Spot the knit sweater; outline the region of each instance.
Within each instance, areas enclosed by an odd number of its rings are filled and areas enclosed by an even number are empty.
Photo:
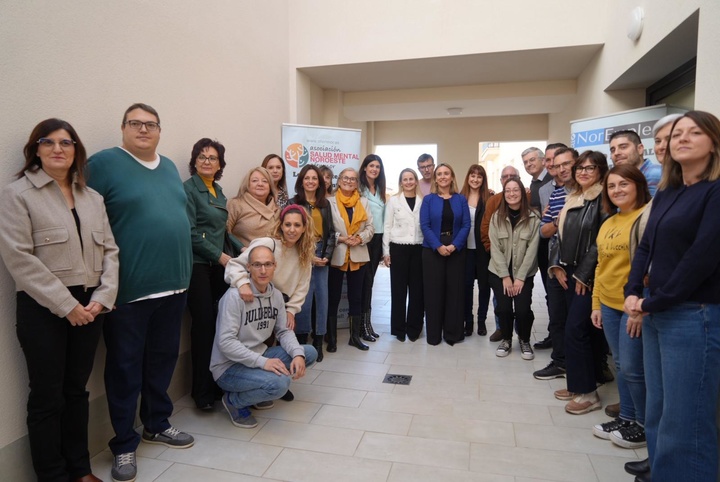
[[[641,306],[644,311],[652,313],[665,310],[680,303],[689,302],[716,304],[720,303],[720,250],[716,249],[720,234],[720,181],[701,181],[689,186],[682,186],[658,191],[653,201],[652,209],[644,235],[634,257],[628,283],[625,287],[625,296],[635,295],[643,298],[643,277],[649,273],[649,294]]]
[[[175,164],[168,158],[161,156],[159,165],[154,169],[148,169],[123,149],[116,147],[98,152],[89,158],[87,184],[103,196],[112,231],[120,251],[120,277],[117,304],[123,304],[154,294],[188,289],[192,268],[192,252],[189,223],[186,210],[187,198]]]
[[[297,245],[287,249],[281,241],[273,238],[266,237],[255,239],[239,257],[231,259],[227,264],[225,270],[225,280],[231,287],[238,288],[243,285],[250,283],[250,276],[247,268],[250,253],[256,246],[264,246],[270,248],[274,253],[277,266],[274,274],[273,283],[276,289],[287,295],[289,299],[285,304],[286,310],[294,315],[300,312],[309,288],[312,266],[310,262],[306,267],[301,267]]]
[[[268,358],[262,355],[269,347],[263,342],[268,339],[273,331],[282,348],[292,357],[304,356],[304,350],[299,344],[293,332],[287,329],[286,312],[283,308],[282,294],[269,283],[265,293],[260,293],[251,282],[251,288],[255,296],[252,302],[244,302],[236,289],[228,289],[219,302],[216,331],[210,362],[210,370],[216,380],[222,376],[227,369],[237,362],[251,368],[263,368]]]

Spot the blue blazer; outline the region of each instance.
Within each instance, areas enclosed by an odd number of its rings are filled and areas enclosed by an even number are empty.
[[[421,207],[420,216],[420,223],[424,238],[423,246],[435,250],[441,246],[440,237],[444,199],[438,195],[433,193],[424,197]],[[467,199],[459,193],[454,193],[450,199],[450,204],[454,215],[453,228],[453,237],[452,244],[459,250],[463,249],[466,244],[471,225],[471,221]]]

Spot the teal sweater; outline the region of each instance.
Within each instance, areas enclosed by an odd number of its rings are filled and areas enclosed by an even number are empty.
[[[122,304],[157,293],[188,289],[192,266],[192,253],[189,222],[186,211],[187,198],[176,167],[168,158],[160,156],[160,165],[152,171],[141,165],[121,148],[116,147],[95,153],[88,161],[87,184],[100,193],[104,199],[113,234],[120,249],[120,278],[117,304]]]

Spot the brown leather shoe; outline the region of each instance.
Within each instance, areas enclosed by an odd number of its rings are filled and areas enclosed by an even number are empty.
[[[611,404],[606,406],[605,411],[606,415],[607,415],[612,418],[616,418],[619,417],[620,411],[620,405],[621,404],[617,403],[615,404]]]
[[[585,394],[577,394],[577,396],[566,404],[565,409],[566,412],[577,415],[581,415],[602,408],[602,405],[599,397],[596,392]]]
[[[559,389],[561,390],[556,390],[554,393],[555,398],[559,400],[566,401],[571,400],[577,396],[577,394],[570,392],[566,389]]]
[[[502,340],[502,334],[501,330],[495,330],[491,335],[489,338],[489,341],[493,342],[497,342]]]
[[[74,479],[73,482],[103,482],[103,481],[92,474],[92,473],[85,476],[78,478]]]

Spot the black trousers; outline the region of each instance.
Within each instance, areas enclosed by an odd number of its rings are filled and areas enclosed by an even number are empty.
[[[17,335],[27,362],[30,390],[27,405],[27,423],[33,466],[39,481],[65,482],[85,476],[91,472],[88,449],[88,395],[86,384],[92,370],[96,349],[102,330],[103,316],[98,316],[94,322],[83,326],[72,326],[67,319],[58,317],[37,302],[23,291],[17,293]],[[83,287],[70,287],[71,294],[84,306],[89,302],[94,288],[84,292]]]
[[[361,309],[361,304],[363,284],[367,267],[367,263],[361,266],[357,271],[343,271],[338,268],[331,266],[328,275],[328,317],[337,317],[339,304],[341,298],[343,277],[347,276],[347,296],[349,308],[349,316],[360,316],[362,312]]]
[[[422,245],[410,245],[391,243],[389,245],[391,261],[390,271],[391,285],[391,334],[395,336],[402,336],[407,335],[413,339],[419,337],[423,327],[424,304],[422,258]]]
[[[513,297],[507,296],[503,291],[503,284],[502,279],[493,273],[489,273],[489,280],[497,301],[495,309],[495,314],[499,318],[502,335],[504,340],[511,340],[513,336],[513,325],[515,320],[519,338],[523,341],[529,341],[532,327],[534,320],[534,314],[531,308],[534,279],[531,277],[526,279],[522,290],[517,296]]]
[[[216,393],[221,393],[215,382],[209,369],[211,355],[216,329],[216,320],[219,301],[229,287],[224,281],[224,267],[220,264],[215,265],[194,263],[187,298],[187,304],[192,318],[191,333],[192,383],[191,395],[198,407],[214,403]]]
[[[575,293],[575,286],[576,282],[572,276],[573,268],[567,268],[568,288],[565,292],[568,309],[568,314],[565,329],[565,345],[567,389],[574,393],[589,393],[595,391],[597,381],[602,369],[602,362],[606,358],[607,344],[603,331],[595,328],[590,319],[592,308],[592,293],[588,290],[585,295],[580,296]]]
[[[374,284],[374,278],[378,268],[380,261],[382,258],[382,233],[376,233],[367,245],[370,260],[366,265],[364,279],[362,289],[362,313],[366,313],[371,310],[373,286]]]
[[[423,278],[426,319],[427,342],[431,345],[438,345],[443,338],[451,344],[464,340],[464,322],[463,318],[464,296],[464,288],[465,250],[454,251],[450,256],[442,256],[437,251],[430,248],[423,248],[422,258],[423,262]]]
[[[547,286],[547,298],[549,318],[548,330],[552,343],[552,351],[551,358],[556,365],[565,369],[565,327],[568,314],[568,299],[565,291],[555,277],[548,279]]]

